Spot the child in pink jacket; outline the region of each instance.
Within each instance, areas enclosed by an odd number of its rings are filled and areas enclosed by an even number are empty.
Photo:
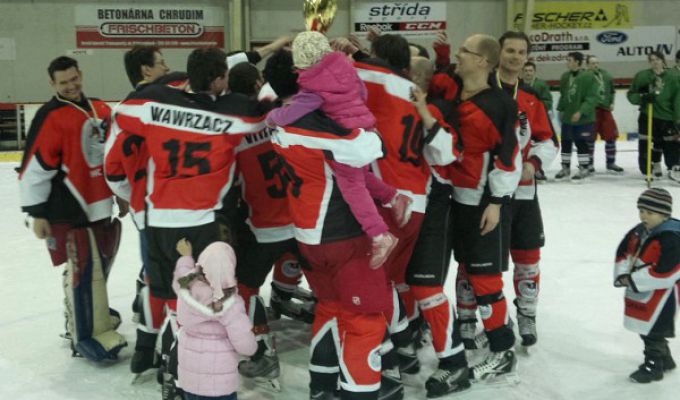
[[[349,129],[360,128],[370,130],[375,128],[376,119],[366,105],[367,91],[354,67],[345,54],[338,52],[332,52],[327,38],[321,33],[311,31],[298,34],[292,44],[292,50],[295,66],[299,71],[298,85],[301,91],[293,97],[289,105],[270,111],[267,120],[269,125],[287,126],[307,114],[319,108],[342,127]],[[343,196],[363,230],[373,241],[373,254],[370,264],[373,269],[383,264],[397,243],[397,239],[389,232],[388,227],[378,212],[373,198],[384,205],[391,205],[397,223],[401,226],[406,224],[410,216],[410,197],[397,193],[396,189],[384,183],[365,167],[357,168],[333,161],[329,161],[339,188]]]
[[[177,244],[177,250],[181,256],[176,265],[174,273],[173,288],[177,295],[177,315],[180,328],[178,336],[178,371],[179,385],[184,391],[186,400],[207,398],[221,400],[236,400],[239,386],[239,376],[238,369],[239,355],[252,356],[257,349],[257,343],[242,299],[236,292],[235,266],[236,259],[233,249],[225,242],[213,242],[200,255],[197,264],[192,257],[192,248],[190,242],[182,238]]]

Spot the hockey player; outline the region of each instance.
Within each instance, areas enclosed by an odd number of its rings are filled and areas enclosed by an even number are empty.
[[[615,91],[612,77],[609,72],[599,67],[599,61],[597,57],[593,55],[589,55],[586,60],[587,67],[593,74],[598,85],[599,91],[599,102],[596,107],[595,130],[595,134],[592,141],[589,142],[590,160],[589,173],[594,173],[593,159],[596,135],[597,137],[598,133],[605,142],[606,166],[607,172],[618,173],[623,173],[623,168],[615,164],[616,156],[616,141],[619,135],[617,126],[612,114],[614,107]]]
[[[265,128],[256,134],[245,136],[236,149],[237,183],[240,187],[241,200],[238,213],[244,217],[231,222],[236,237],[235,246],[238,262],[236,266],[239,292],[245,301],[246,307],[257,334],[258,350],[251,358],[240,363],[239,370],[243,376],[263,380],[275,390],[280,389],[278,379],[280,368],[263,301],[259,294],[259,290],[275,263],[277,268],[272,286],[270,304],[278,310],[290,314],[293,304],[291,292],[280,289],[282,279],[295,288],[301,272],[296,259],[289,256],[297,250],[286,194],[287,181],[281,160],[275,152],[271,143],[271,128]],[[232,93],[239,93],[255,99],[263,83],[263,78],[255,66],[247,62],[240,62],[229,70],[229,87]],[[295,305],[299,315],[290,315],[311,323],[313,319],[313,302]],[[286,277],[293,270],[293,276]]]
[[[540,289],[540,249],[544,244],[543,223],[537,193],[535,173],[541,170],[543,165],[550,165],[557,153],[557,140],[547,112],[538,94],[519,78],[523,66],[526,62],[530,48],[529,38],[524,33],[509,31],[500,36],[499,43],[501,48],[499,66],[495,73],[490,76],[490,84],[501,89],[512,96],[517,105],[520,124],[519,146],[522,154],[522,175],[518,186],[510,203],[511,217],[510,253],[514,264],[513,280],[516,298],[514,303],[517,308],[517,319],[523,347],[535,344],[537,337],[535,321],[538,296]],[[460,297],[458,302],[462,336],[468,348],[475,348],[476,318],[476,306],[474,300],[465,289],[471,287],[468,281],[464,280],[465,275],[459,274],[457,285]]]
[[[463,390],[470,386],[468,368],[459,330],[454,325],[456,317],[452,306],[444,292],[443,287],[447,277],[451,254],[451,223],[450,219],[451,203],[451,187],[432,179],[428,195],[425,216],[404,278],[417,302],[417,307],[413,307],[414,315],[407,315],[414,333],[414,337],[418,337],[419,319],[427,322],[431,330],[433,347],[439,362],[438,368],[425,382],[428,398],[437,397],[453,392]],[[426,102],[426,94],[434,71],[432,62],[422,57],[414,57],[411,61],[410,77],[418,87],[414,94],[414,103],[417,109],[427,108],[436,119],[429,120],[423,114],[423,120],[426,125],[435,122],[449,130],[455,137],[454,155],[458,158],[461,152],[457,131],[458,119],[452,103],[441,100]]]
[[[441,179],[446,180],[453,186],[452,225],[452,239],[454,255],[459,264],[458,281],[468,281],[470,286],[459,284],[457,288],[459,303],[464,299],[464,304],[476,303],[479,307],[491,352],[484,361],[471,369],[471,377],[478,380],[510,372],[516,363],[513,348],[515,335],[508,325],[509,320],[506,301],[503,292],[502,272],[507,270],[511,215],[510,203],[521,176],[521,156],[516,133],[517,106],[510,96],[489,84],[489,75],[499,59],[500,46],[496,40],[486,35],[473,35],[466,39],[457,52],[457,73],[461,81],[456,110],[459,116],[461,140],[465,148],[463,158],[443,168],[435,167]]]
[[[536,73],[536,63],[529,61],[524,64],[522,78],[524,83],[534,89],[543,103],[546,110],[551,117],[552,115],[552,109],[553,101],[549,86],[546,81],[537,78]]]
[[[628,99],[632,104],[641,106],[638,121],[639,140],[638,157],[639,168],[642,174],[646,174],[647,154],[647,148],[649,140],[648,125],[648,104],[652,104],[653,108],[652,123],[652,152],[653,174],[655,178],[659,178],[663,175],[661,163],[662,153],[670,176],[673,177],[672,170],[680,171],[680,133],[677,129],[680,125],[680,79],[672,70],[666,69],[664,55],[660,52],[653,52],[647,56],[651,68],[640,71],[636,74],[627,95]]]
[[[562,168],[556,175],[555,179],[563,179],[569,176],[572,150],[572,144],[576,145],[578,157],[578,172],[571,177],[573,181],[578,182],[582,181],[589,175],[588,168],[590,164],[589,148],[588,144],[594,135],[595,108],[599,101],[599,95],[597,82],[591,72],[581,69],[584,57],[581,52],[572,52],[568,54],[567,63],[568,71],[563,74],[560,80],[560,97],[557,108],[562,123],[561,134],[561,146]]]
[[[257,103],[239,94],[219,95],[225,91],[227,80],[226,55],[220,49],[209,48],[193,50],[188,59],[187,68],[190,89],[180,90],[163,85],[152,85],[141,91],[133,93],[114,110],[115,123],[124,131],[144,137],[150,160],[146,218],[147,224],[146,231],[149,244],[149,288],[153,297],[165,300],[171,309],[176,298],[170,285],[176,257],[172,249],[177,241],[184,237],[191,241],[196,256],[210,243],[219,240],[219,230],[215,221],[215,210],[221,207],[222,198],[232,185],[235,158],[234,151],[244,134],[259,132],[263,127],[263,112]]]
[[[418,299],[414,298],[405,282],[405,272],[416,242],[425,213],[430,176],[430,165],[446,165],[454,160],[454,137],[435,120],[425,105],[418,110],[411,100],[415,84],[408,79],[410,56],[408,42],[401,36],[387,34],[379,37],[372,43],[372,52],[375,57],[356,63],[359,75],[366,85],[368,92],[367,106],[377,119],[377,128],[383,139],[387,152],[386,157],[378,160],[372,166],[374,173],[387,183],[412,199],[412,214],[409,222],[403,226],[391,223],[386,214],[390,212],[384,208],[380,210],[394,235],[400,240],[385,264],[390,279],[399,295],[394,297],[393,312],[388,316],[390,336],[399,357],[399,369],[392,368],[392,356],[387,357],[385,368],[390,371],[385,377],[400,385],[399,370],[410,373],[418,373],[419,366],[413,345],[407,315],[415,315],[416,301],[425,300],[430,294]],[[404,303],[399,305],[399,298]]]
[[[283,167],[288,178],[286,187],[291,214],[295,227],[295,234],[306,267],[305,274],[318,299],[312,331],[310,370],[310,399],[331,399],[335,394],[338,382],[337,374],[341,372],[340,388],[342,399],[376,399],[381,385],[381,364],[379,352],[385,329],[386,321],[383,313],[390,307],[390,293],[383,268],[373,269],[369,267],[371,243],[352,214],[334,181],[330,159],[360,168],[382,155],[382,146],[377,134],[360,129],[352,130],[342,128],[326,117],[319,111],[315,111],[288,126],[277,128],[272,137],[275,151],[284,158]],[[272,88],[295,88],[295,78],[291,79],[292,57],[279,57],[278,74],[268,76]]]
[[[104,179],[103,162],[105,134],[111,110],[103,101],[87,97],[82,90],[82,74],[75,59],[59,56],[48,65],[49,82],[57,93],[52,99],[40,108],[31,124],[20,169],[19,182],[22,210],[34,218],[33,230],[37,238],[45,239],[54,267],[67,263],[64,273],[65,306],[67,337],[71,339],[73,351],[93,361],[117,358],[117,353],[128,343],[116,330],[121,321],[118,313],[109,309],[106,282],[119,244],[121,229],[119,220],[111,221],[113,196]],[[126,204],[121,200],[119,217],[126,213]]]
[[[148,245],[144,231],[145,225],[144,218],[148,153],[143,137],[119,131],[115,124],[108,137],[104,170],[107,182],[114,192],[129,202],[133,221],[139,231],[141,255],[143,265],[137,280],[137,294],[133,304],[133,310],[136,314],[137,329],[136,333],[135,352],[131,359],[131,372],[138,374],[159,364],[160,360],[154,356],[158,330],[164,318],[163,301],[150,296],[146,283],[146,274],[145,269],[148,264]],[[126,73],[135,91],[140,91],[168,74],[169,70],[158,47],[139,45],[125,53],[124,60]],[[187,78],[176,76],[172,79]]]
[[[626,288],[625,296],[624,325],[627,329],[639,334],[644,342],[644,363],[629,376],[632,381],[642,383],[661,380],[664,374],[676,367],[668,346],[667,338],[674,337],[674,320],[680,292],[680,220],[671,218],[672,206],[672,197],[667,190],[660,188],[651,188],[642,193],[637,202],[641,222],[627,233],[617,249],[614,271],[614,286]]]

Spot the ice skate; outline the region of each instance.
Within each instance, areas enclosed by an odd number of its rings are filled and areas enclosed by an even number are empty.
[[[670,354],[666,354],[668,355],[663,356],[663,368],[664,372],[670,371],[676,368],[676,364],[674,360]]]
[[[608,173],[617,174],[622,174],[624,170],[623,168],[614,163],[610,164],[608,164],[606,168]]]
[[[278,378],[280,374],[280,369],[278,357],[276,353],[270,351],[269,354],[264,354],[257,359],[250,359],[241,361],[238,367],[239,373],[244,377],[252,379],[259,386],[272,391],[279,392],[281,388]]]
[[[469,380],[469,368],[467,366],[451,369],[447,369],[439,368],[429,377],[425,383],[428,398],[435,398],[443,396],[447,394],[461,391],[469,388],[471,384]]]
[[[588,168],[587,166],[579,166],[578,171],[571,177],[571,181],[576,183],[580,183],[584,182],[589,175]]]
[[[649,383],[653,381],[659,381],[663,379],[664,371],[664,364],[662,359],[650,358],[645,358],[645,362],[638,367],[638,369],[629,376],[631,380],[636,383]]]
[[[380,388],[378,396],[378,400],[400,400],[404,398],[404,388],[398,368],[395,368],[391,370],[384,370],[382,373]]]
[[[566,178],[569,177],[570,173],[570,168],[566,166],[563,166],[561,170],[556,174],[554,179],[557,180],[561,180]]]
[[[163,381],[161,389],[162,400],[184,400],[184,394],[183,390],[177,387],[175,382],[175,378],[169,373],[163,373]]]
[[[592,163],[587,166],[587,174],[590,176],[595,174],[595,169],[593,164]]]
[[[330,391],[318,389],[310,389],[310,395],[309,400],[340,400],[340,394],[338,390]]]
[[[475,382],[483,382],[491,384],[511,384],[519,382],[516,372],[516,368],[517,362],[514,351],[512,349],[498,352],[491,352],[484,361],[474,366],[470,370],[470,378]]]
[[[675,165],[668,171],[668,175],[669,179],[678,183],[680,183],[680,165]]]
[[[151,369],[155,369],[160,367],[160,357],[155,352],[154,348],[143,348],[135,350],[130,363],[130,371],[134,374],[132,384],[141,383],[145,372]]]
[[[476,328],[476,322],[464,322],[460,324],[461,336],[464,346],[466,350],[481,350],[487,348],[489,344],[488,339],[484,331],[477,333]]]
[[[269,319],[280,319],[281,315],[284,315],[292,319],[300,321],[309,324],[313,323],[315,302],[307,300],[296,301],[294,297],[287,300],[283,299],[277,292],[278,291],[272,289],[270,301],[270,311],[268,314]]]
[[[653,163],[652,172],[652,174],[654,178],[658,179],[662,178],[663,174],[661,163]]]
[[[526,348],[526,347],[533,346],[537,341],[536,316],[529,313],[526,308],[522,309],[519,305],[518,299],[514,299],[514,303],[517,308],[517,319],[519,335],[522,339],[521,345]],[[532,309],[535,311],[535,304]]]
[[[537,182],[542,183],[548,180],[547,179],[547,178],[542,170],[539,170],[535,172],[535,176],[534,177]]]
[[[399,369],[402,374],[417,374],[420,370],[420,364],[413,344],[409,344],[408,346],[397,348],[397,355],[399,362]]]

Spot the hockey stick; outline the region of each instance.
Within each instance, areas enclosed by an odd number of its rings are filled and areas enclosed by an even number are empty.
[[[652,130],[653,124],[652,120],[653,116],[653,104],[650,102],[647,106],[648,111],[647,132],[647,163],[646,167],[647,175],[647,187],[650,188],[652,179],[652,157],[653,135]]]

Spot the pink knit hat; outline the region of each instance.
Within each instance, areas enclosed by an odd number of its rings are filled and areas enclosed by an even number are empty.
[[[201,267],[206,278],[212,290],[212,301],[219,301],[224,296],[223,289],[233,287],[237,285],[235,274],[236,256],[231,246],[224,242],[213,242],[204,249],[199,256],[198,263]]]
[[[326,36],[321,33],[314,31],[306,31],[298,34],[293,41],[292,48],[293,59],[295,67],[300,69],[304,69],[316,64],[327,54],[332,52],[329,42]]]

